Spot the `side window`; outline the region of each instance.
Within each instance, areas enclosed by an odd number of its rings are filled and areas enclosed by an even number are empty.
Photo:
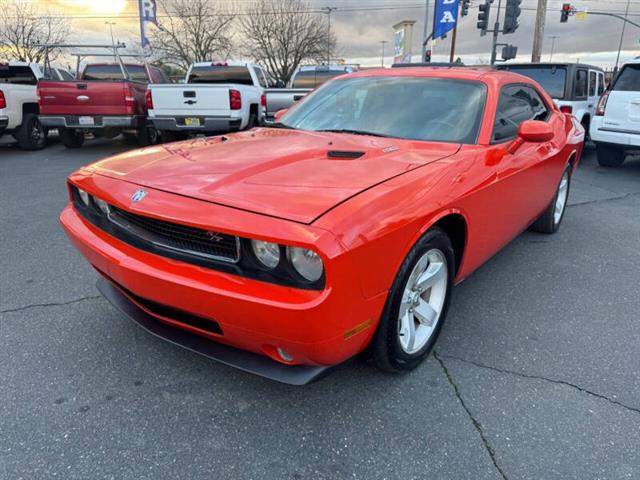
[[[598,89],[597,93],[599,97],[600,96],[604,93],[605,89],[605,81],[604,74],[602,73],[598,73]]]
[[[152,72],[154,79],[155,82],[159,84],[164,84],[171,83],[170,80],[166,74],[162,69],[156,68],[152,68]]]
[[[595,71],[589,71],[589,77],[588,96],[591,97],[596,96],[596,88],[597,76]]]
[[[74,80],[74,76],[72,75],[67,71],[63,69],[59,69],[61,70],[58,70],[59,75],[61,76],[64,81],[70,81]]]
[[[586,69],[578,69],[575,77],[574,94],[575,99],[584,99],[587,97],[588,77],[588,73]]]
[[[549,116],[549,110],[540,96],[533,88],[525,85],[510,85],[503,88],[500,95],[494,125],[493,137],[492,138],[494,143],[500,143],[515,138],[517,135],[520,124],[528,120],[537,120],[546,121]]]

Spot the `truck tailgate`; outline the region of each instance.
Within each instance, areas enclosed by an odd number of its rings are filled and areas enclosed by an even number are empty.
[[[150,85],[153,101],[153,116],[172,115],[189,115],[230,116],[230,110],[229,91],[233,86],[193,84],[178,85],[164,84]]]
[[[130,92],[126,82],[103,82],[67,81],[63,82],[47,81],[41,81],[38,85],[40,115],[127,115],[125,96]]]

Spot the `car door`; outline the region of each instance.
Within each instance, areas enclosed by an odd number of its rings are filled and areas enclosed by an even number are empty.
[[[614,81],[607,100],[603,122],[604,129],[625,133],[637,134],[640,133],[640,63],[634,63],[630,64],[625,64]]]
[[[514,236],[535,220],[549,203],[557,186],[556,178],[560,179],[559,162],[561,146],[555,138],[551,142],[539,143],[526,142],[512,153],[508,153],[496,166],[496,174],[498,185],[504,204],[502,211],[505,233]],[[532,86],[525,84],[511,84],[503,87],[500,94],[494,125],[492,140],[494,144],[508,145],[517,138],[519,126],[526,120],[551,121],[555,130],[562,128],[560,115],[554,115],[539,93]]]
[[[588,83],[588,90],[587,109],[591,119],[595,114],[595,109],[599,98],[598,91],[598,71],[590,69],[588,73],[589,78]]]
[[[583,123],[584,117],[589,111],[589,72],[587,68],[580,67],[575,69],[575,73],[573,93],[573,113],[579,121]]]

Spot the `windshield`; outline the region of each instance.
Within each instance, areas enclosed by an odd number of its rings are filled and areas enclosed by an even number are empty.
[[[326,84],[308,96],[283,116],[280,123],[285,126],[298,129],[316,131],[342,131],[417,140],[472,144],[476,142],[482,118],[487,88],[479,82],[444,79],[399,76],[395,77],[366,77],[337,79]]]
[[[566,69],[553,66],[547,67],[538,67],[534,68],[528,67],[516,67],[506,68],[506,69],[518,74],[523,75],[537,82],[553,99],[563,99],[565,96]]]
[[[253,85],[253,80],[247,66],[199,66],[192,68],[187,83],[223,84]]]

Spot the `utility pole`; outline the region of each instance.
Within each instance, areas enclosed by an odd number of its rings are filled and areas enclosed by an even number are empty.
[[[546,13],[547,9],[547,0],[538,0],[534,37],[532,53],[532,63],[540,63],[542,55]]]
[[[338,9],[335,7],[330,7],[328,6],[321,9],[323,13],[327,14],[328,18],[327,39],[327,64],[329,65],[331,62],[331,13]]]
[[[385,44],[389,42],[385,40],[381,40],[383,41],[380,41],[382,50],[381,55],[381,67],[384,67],[384,60]]]
[[[458,22],[456,22],[456,24],[453,30],[452,34],[452,38],[450,52],[450,58],[449,62],[454,64],[454,60],[456,44],[457,30]]]
[[[552,62],[555,46],[555,40],[560,38],[561,37],[557,35],[553,35],[548,37],[549,38],[552,40],[551,49],[550,53],[549,62]]]
[[[630,0],[627,0],[627,3],[624,17],[625,21],[622,28],[619,45],[614,71],[614,75],[617,74],[619,63],[622,48],[623,44],[625,29],[627,23],[630,4]]]
[[[496,20],[494,25],[493,34],[492,49],[491,60],[490,64],[493,66],[495,64],[497,55],[497,48],[498,38],[500,30],[500,13],[502,0],[498,0],[498,6],[496,14]]]

